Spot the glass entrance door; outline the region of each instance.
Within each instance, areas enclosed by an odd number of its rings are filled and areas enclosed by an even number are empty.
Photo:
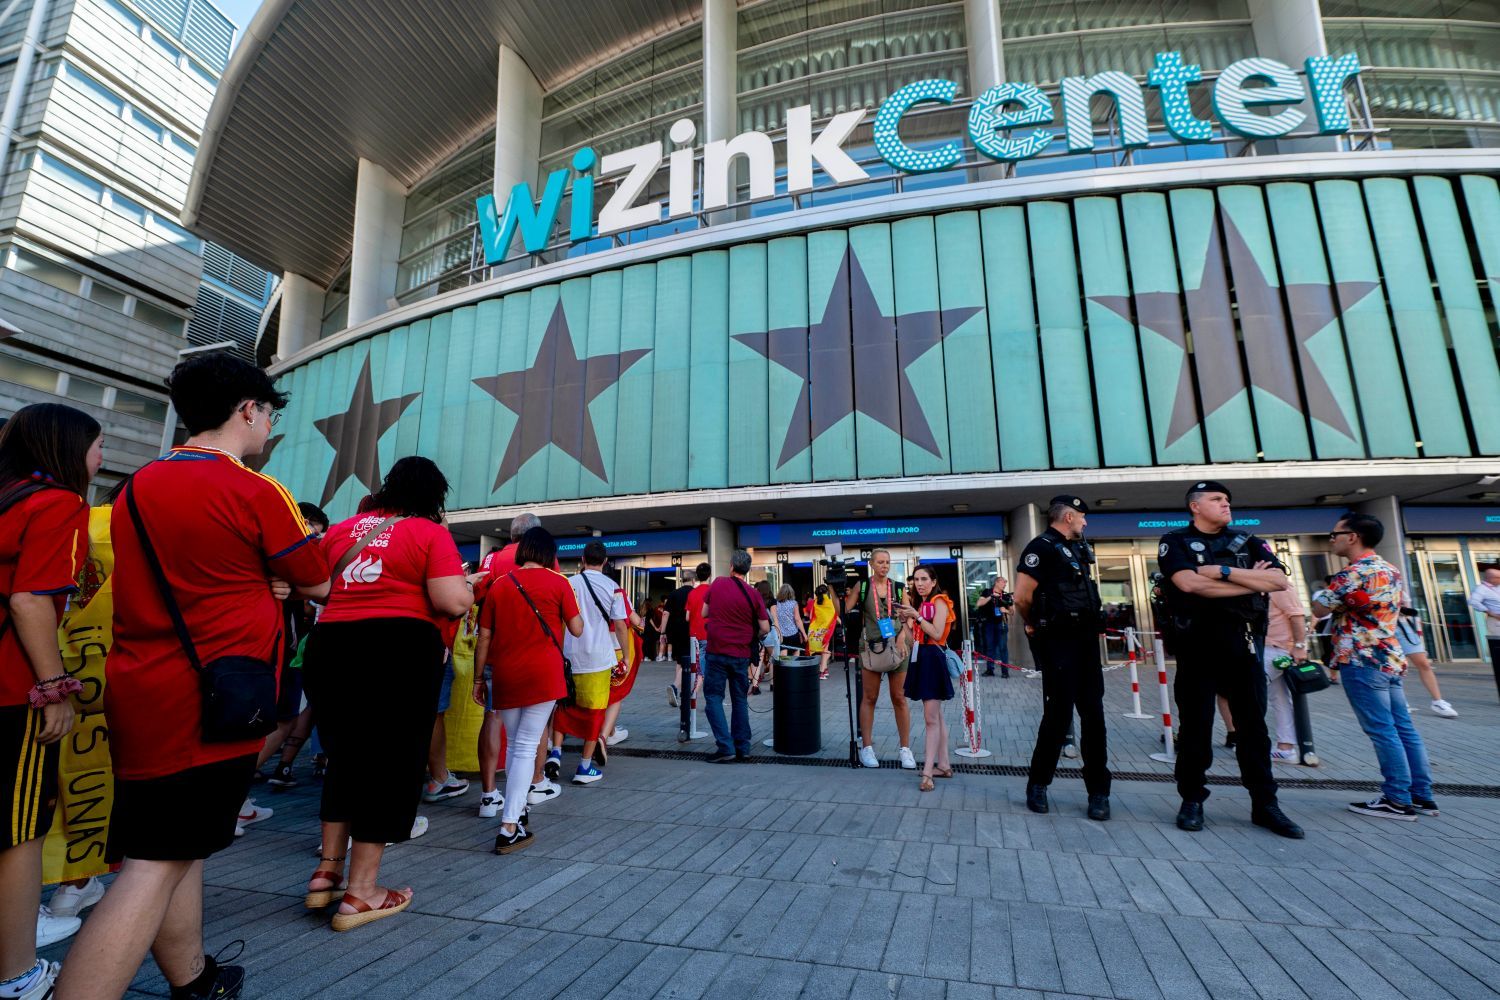
[[[1414,605],[1421,614],[1430,655],[1436,660],[1478,660],[1480,653],[1473,616],[1467,604],[1469,586],[1464,569],[1464,555],[1457,540],[1422,539],[1409,555],[1411,588]]]

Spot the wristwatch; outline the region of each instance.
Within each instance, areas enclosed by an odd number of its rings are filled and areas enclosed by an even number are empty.
[[[1224,580],[1230,580],[1231,567],[1227,565],[1220,565],[1221,578]]]
[[[1307,648],[1307,644],[1304,642],[1297,642],[1292,644],[1292,648],[1295,649],[1302,650]]]

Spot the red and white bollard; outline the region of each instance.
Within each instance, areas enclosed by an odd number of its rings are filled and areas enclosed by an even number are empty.
[[[1131,712],[1123,713],[1124,718],[1144,720],[1152,718],[1149,714],[1142,712],[1137,659],[1137,653],[1139,642],[1133,627],[1127,627],[1124,632],[1130,676],[1133,707]]]
[[[964,727],[967,743],[953,751],[956,755],[968,758],[983,758],[992,756],[991,751],[982,747],[982,718],[979,687],[976,680],[972,642],[966,639],[963,645],[963,657],[964,667],[959,680],[964,716]]]
[[[1155,638],[1153,646],[1153,650],[1157,665],[1161,702],[1164,750],[1160,753],[1154,753],[1150,755],[1152,759],[1162,763],[1175,764],[1176,758],[1172,724],[1170,695],[1168,682],[1164,644],[1160,638]]]

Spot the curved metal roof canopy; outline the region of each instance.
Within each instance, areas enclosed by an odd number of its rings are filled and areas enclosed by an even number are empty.
[[[327,286],[350,251],[358,158],[372,159],[409,187],[494,123],[498,48],[505,43],[520,54],[546,90],[553,88],[604,59],[699,20],[702,0],[358,0],[267,0],[249,25],[223,76],[204,128],[183,214],[184,224],[266,267],[298,273]]]

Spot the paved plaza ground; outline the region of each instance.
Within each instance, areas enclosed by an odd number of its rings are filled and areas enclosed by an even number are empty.
[[[665,666],[648,664],[624,715],[631,731],[599,782],[535,809],[536,843],[509,858],[489,854],[496,823],[476,818],[477,792],[422,810],[432,821],[428,835],[388,851],[384,879],[417,890],[410,912],[346,934],[331,933],[327,915],[303,912],[301,891],[315,863],[317,786],[309,780],[288,793],[255,792],[275,813],[206,867],[209,949],[244,939],[248,997],[769,998],[999,998],[1058,996],[1182,998],[1490,997],[1500,995],[1500,706],[1489,670],[1445,670],[1444,692],[1462,714],[1457,721],[1419,715],[1441,784],[1484,786],[1439,796],[1444,815],[1410,824],[1363,819],[1343,810],[1356,793],[1329,785],[1374,779],[1373,756],[1337,688],[1316,698],[1321,768],[1279,767],[1277,773],[1323,784],[1285,790],[1282,804],[1309,832],[1305,842],[1285,841],[1249,825],[1246,795],[1238,788],[1216,788],[1201,835],[1176,830],[1174,787],[1158,779],[1117,782],[1110,823],[1088,822],[1081,781],[1060,776],[1046,817],[1025,810],[1022,779],[993,771],[964,773],[923,795],[912,772],[778,764],[714,765],[676,758],[675,714],[664,704]],[[1012,766],[1026,758],[1040,702],[1037,679],[984,682],[991,762]],[[1123,671],[1111,674],[1111,755],[1118,770],[1160,777],[1152,723],[1124,719]],[[825,757],[843,757],[848,742],[842,683],[824,682]],[[131,996],[165,995],[164,983],[148,961]],[[888,715],[877,719],[882,756],[895,759]],[[757,740],[771,732],[770,714],[754,716]]]

